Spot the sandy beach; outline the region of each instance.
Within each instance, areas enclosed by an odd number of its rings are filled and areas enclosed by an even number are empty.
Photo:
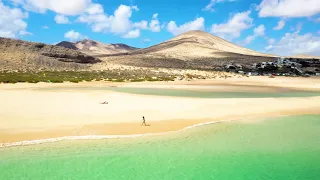
[[[294,78],[278,77],[273,79],[266,77],[251,77],[249,78],[237,78],[187,81],[165,82],[121,83],[98,82],[74,84],[70,83],[56,84],[41,83],[35,84],[0,84],[0,144],[30,140],[35,140],[68,136],[103,135],[125,135],[176,131],[196,124],[236,119],[248,120],[253,121],[258,118],[286,115],[307,114],[320,114],[320,96],[312,97],[270,98],[224,98],[218,99],[210,98],[172,97],[130,94],[104,90],[76,90],[80,87],[107,87],[114,86],[121,87],[183,89],[189,89],[233,92],[278,92],[295,90],[320,91],[320,78]],[[147,127],[141,126],[142,116],[146,116]],[[66,90],[54,90],[62,87]],[[106,100],[108,104],[99,104]]]

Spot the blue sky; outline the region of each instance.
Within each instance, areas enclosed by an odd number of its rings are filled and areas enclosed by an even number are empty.
[[[0,0],[0,36],[53,44],[64,40],[71,41],[76,41],[86,38],[95,40],[105,43],[122,43],[141,48],[150,46],[164,41],[189,30],[202,30],[226,39],[237,44],[257,51],[282,55],[308,54],[315,55],[320,55],[320,0],[156,0],[150,1],[144,0],[19,0]]]

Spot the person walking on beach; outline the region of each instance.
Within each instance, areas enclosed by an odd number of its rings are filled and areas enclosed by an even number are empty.
[[[144,115],[142,118],[142,122],[141,126],[147,126],[146,123]]]

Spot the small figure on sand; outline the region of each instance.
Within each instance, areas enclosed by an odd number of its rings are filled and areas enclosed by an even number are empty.
[[[147,126],[144,115],[142,118],[142,122],[141,126]]]
[[[105,101],[100,104],[109,104],[107,103],[109,102]]]

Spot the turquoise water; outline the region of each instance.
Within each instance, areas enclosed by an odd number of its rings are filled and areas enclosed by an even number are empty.
[[[35,90],[43,90],[67,91],[78,90],[89,91],[91,92],[96,90],[99,91],[104,91],[102,90],[111,91],[125,93],[137,94],[142,95],[151,95],[164,96],[183,97],[206,98],[275,98],[298,97],[307,97],[320,96],[320,92],[308,91],[295,91],[273,92],[222,92],[224,91],[218,92],[210,89],[206,90],[196,90],[174,89],[150,88],[143,88],[121,87],[56,87],[52,88],[40,88]]]
[[[133,139],[117,139],[66,141],[55,143],[20,147],[0,148],[0,179],[7,180],[16,179],[47,179],[51,180],[72,179],[78,180],[83,179],[109,179],[120,180],[137,179],[141,180],[146,179],[184,179],[247,180],[320,180],[320,115],[303,115],[270,119],[256,123],[249,123],[229,122],[204,126],[180,132],[159,136],[145,137]]]
[[[283,97],[281,98],[288,97],[305,97],[320,96],[320,92],[297,91],[279,92],[273,92],[275,93],[269,92],[223,92],[209,91],[211,90],[205,91],[194,90],[170,89],[148,88],[137,88],[121,87],[118,87],[114,88],[107,88],[110,90],[117,92],[130,93],[134,94],[149,95],[168,96],[181,97],[185,97],[208,98],[270,98]]]

